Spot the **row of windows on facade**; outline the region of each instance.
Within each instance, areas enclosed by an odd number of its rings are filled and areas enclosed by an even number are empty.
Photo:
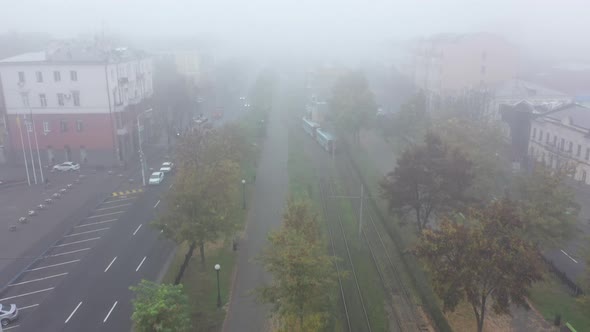
[[[561,158],[555,158],[555,155],[550,153],[548,161],[545,157],[545,152],[541,151],[540,157],[539,161],[544,165],[554,168],[561,168]],[[580,169],[579,175],[580,173],[579,179],[577,176],[578,172],[576,167],[576,172],[573,173],[574,177],[579,180],[585,183],[586,182],[587,174],[586,170]],[[530,151],[529,152],[536,160],[539,155],[534,147],[530,147]],[[587,157],[588,155],[588,149],[587,151]],[[573,174],[569,174],[570,176]]]
[[[43,72],[39,71],[36,71],[36,80],[39,84],[40,83],[44,82]],[[20,83],[25,83],[26,81],[26,77],[25,72],[21,71],[19,72],[18,73],[18,79]],[[61,80],[61,72],[59,71],[53,71],[53,78],[55,82],[60,82]],[[78,71],[72,70],[70,72],[70,80],[73,81],[78,81],[78,77],[77,72]]]
[[[64,120],[60,120],[60,132],[64,133],[69,131],[69,129],[68,122]],[[82,120],[76,120],[76,131],[81,133],[84,129],[84,125]],[[43,121],[43,130],[46,134],[47,133],[51,132],[51,127],[50,122],[47,121]],[[28,132],[32,132],[33,131],[33,127],[31,122],[29,121],[25,121],[25,124]]]
[[[57,93],[57,104],[60,106],[65,106],[65,101],[71,98],[74,106],[80,106],[80,91],[72,91],[71,94]],[[39,94],[39,98],[40,106],[44,108],[48,106],[46,94]],[[23,97],[23,105],[27,108],[29,105],[28,95],[24,94]]]
[[[560,138],[558,147],[558,139],[557,135],[553,135],[553,141],[551,142],[551,136],[549,132],[545,132],[545,142],[559,148],[561,151],[565,151],[565,144],[566,142],[564,138]],[[532,140],[537,140],[542,143],[543,139],[543,130],[539,130],[539,134],[537,137],[537,128],[533,128]],[[577,143],[576,157],[581,157],[582,151],[582,145]],[[567,152],[573,153],[574,142],[570,141],[569,140]],[[585,160],[588,161],[590,160],[590,147],[587,147],[585,153]]]

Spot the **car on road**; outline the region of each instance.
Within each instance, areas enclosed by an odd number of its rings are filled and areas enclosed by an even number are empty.
[[[194,122],[198,125],[200,125],[206,123],[208,120],[208,118],[203,116],[204,117],[200,117],[196,119],[194,119]]]
[[[174,169],[174,164],[171,162],[165,162],[161,164],[160,172],[164,173],[168,173],[173,171]]]
[[[52,169],[55,171],[55,170],[60,171],[72,171],[79,170],[80,168],[80,164],[72,162],[65,162],[60,164],[54,165]]]
[[[159,171],[160,172],[153,172],[150,177],[148,182],[150,186],[151,185],[157,185],[162,183],[164,177],[164,173]]]
[[[0,304],[0,322],[3,327],[7,326],[18,318],[18,310],[15,304],[11,304],[7,305],[3,304]]]

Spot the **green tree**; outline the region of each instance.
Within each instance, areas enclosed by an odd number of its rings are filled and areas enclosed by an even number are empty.
[[[138,332],[175,332],[190,331],[191,327],[190,312],[188,298],[184,293],[182,285],[159,284],[147,280],[143,280],[136,286],[131,286],[130,289],[135,293],[135,297],[132,301],[134,310],[131,318],[134,324],[134,330]]]
[[[525,299],[532,284],[542,279],[543,265],[538,252],[532,244],[520,237],[526,224],[519,218],[519,213],[515,204],[507,199],[496,202],[481,210],[471,210],[468,215],[466,224],[460,224],[445,218],[436,230],[427,229],[423,231],[422,236],[414,251],[417,256],[424,262],[431,275],[434,290],[443,302],[443,310],[453,312],[460,302],[467,301],[472,307],[476,320],[478,332],[482,332],[487,309],[491,307],[497,314],[509,314],[510,304],[528,307]]]
[[[386,175],[380,183],[381,195],[389,204],[389,212],[395,212],[401,215],[411,212],[415,213],[417,229],[421,231],[429,222],[433,213],[440,212],[453,208],[459,208],[471,200],[464,195],[473,180],[472,163],[460,150],[449,148],[437,135],[427,134],[425,143],[406,149],[398,161],[394,170]]]
[[[221,129],[205,133],[195,131],[185,136],[179,146],[177,153],[179,169],[174,184],[174,190],[168,192],[165,197],[165,201],[168,208],[160,218],[154,222],[154,226],[164,231],[164,235],[178,243],[188,243],[189,247],[183,267],[186,267],[196,246],[198,245],[203,266],[205,262],[205,243],[217,240],[222,234],[228,234],[233,230],[235,225],[231,219],[231,215],[238,202],[238,190],[240,186],[240,169],[239,162],[240,154],[236,153],[236,148],[225,146],[236,140],[226,138],[227,131]]]
[[[442,137],[446,143],[463,151],[469,159],[473,161],[474,178],[472,185],[467,194],[471,196],[476,200],[484,204],[496,196],[502,196],[509,185],[511,177],[508,157],[508,146],[497,124],[476,121],[468,118],[453,117],[448,119],[443,119],[435,124],[432,130]]]
[[[272,310],[279,318],[282,331],[320,331],[328,316],[330,301],[329,292],[335,285],[336,276],[333,259],[324,253],[325,249],[320,234],[317,215],[311,212],[309,203],[289,201],[283,219],[283,225],[279,230],[268,234],[269,245],[264,250],[260,258],[266,268],[273,276],[271,284],[258,290],[259,300],[272,305]]]
[[[338,132],[342,135],[349,132],[355,140],[358,141],[361,128],[366,127],[374,116],[376,115],[377,107],[375,102],[373,93],[370,91],[368,83],[362,72],[356,71],[352,71],[343,75],[340,79],[335,82],[329,102],[330,114],[334,121]]]
[[[555,170],[537,164],[533,172],[523,175],[516,182],[515,196],[519,199],[522,217],[525,223],[525,236],[539,246],[544,248],[557,246],[564,241],[570,239],[575,233],[577,219],[580,208],[576,201],[573,189],[567,185],[566,180],[569,169],[561,169]]]
[[[426,104],[426,96],[421,91],[410,98],[400,106],[400,110],[391,117],[384,119],[382,125],[382,130],[385,137],[396,137],[411,142],[419,141],[428,131],[430,124],[430,117],[427,111]]]

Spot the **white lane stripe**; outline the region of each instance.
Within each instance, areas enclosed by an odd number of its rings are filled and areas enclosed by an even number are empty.
[[[137,267],[136,269],[136,273],[138,271],[144,262],[146,260],[147,256],[145,256]]]
[[[136,235],[136,234],[142,226],[142,225],[141,223],[133,233],[133,236]]]
[[[154,206],[155,209],[158,205],[159,205],[160,201],[159,199]]]
[[[80,235],[87,234],[95,232],[103,231],[104,230],[108,230],[109,228],[110,227],[107,227],[103,228],[87,231],[76,233],[70,234],[63,237],[70,237]]]
[[[21,325],[15,325],[10,327],[4,328],[3,327],[3,331],[5,331],[9,330],[14,329],[20,326]]]
[[[8,287],[9,287],[26,284],[28,283],[40,281],[44,280],[58,277],[63,276],[68,274],[67,272],[65,273],[63,273],[49,276],[40,278],[21,282],[8,285]]]
[[[107,220],[98,222],[83,224],[76,226],[73,228],[77,228],[84,227],[94,225],[106,223],[111,222],[117,221],[119,219],[111,219]]]
[[[563,250],[561,250],[561,252],[574,262],[577,263],[579,262],[572,257],[566,252]]]
[[[104,210],[117,208],[131,205],[131,203],[127,203],[125,204],[117,205],[109,207],[95,209],[95,211],[99,211]]]
[[[104,271],[105,272],[107,272],[111,266],[115,261],[117,258],[117,257],[116,255],[113,259],[108,265]]]
[[[83,251],[89,250],[92,248],[85,248],[81,249],[75,250],[67,252],[66,252],[50,255],[45,256],[42,258],[57,257],[64,255],[75,253]]]
[[[75,308],[65,321],[65,323],[68,323],[69,321],[73,316],[80,306],[81,306],[82,302],[82,300]]]
[[[19,307],[18,310],[20,311],[28,309],[39,306],[39,304],[35,304],[31,305],[22,307]]]
[[[54,246],[55,247],[63,247],[69,245],[81,243],[91,241],[100,239],[100,237],[97,237],[93,238],[82,240],[66,243]]]
[[[106,322],[114,309],[116,306],[118,302],[119,301],[115,301],[113,305],[107,314],[103,321],[103,323],[107,323]]]
[[[43,292],[49,291],[54,289],[54,287],[50,287],[52,288],[48,288],[31,292],[21,294],[13,296],[0,299],[0,302],[3,302],[7,300],[16,298],[26,296]]]
[[[172,183],[169,187],[169,189],[172,189],[173,185]]]
[[[123,201],[136,199],[136,197],[127,197],[125,198],[117,199],[106,201],[100,204],[107,204],[112,203],[119,202]]]
[[[43,269],[48,268],[59,266],[74,263],[80,261],[80,259],[75,260],[69,261],[66,262],[49,265],[41,267],[31,269],[24,271],[27,272],[35,271]]]
[[[105,213],[107,214],[96,215],[88,217],[87,218],[87,219],[98,218],[105,216],[111,215],[124,213],[126,211],[115,211],[117,212]]]
[[[163,233],[163,229],[162,229],[160,233]]]

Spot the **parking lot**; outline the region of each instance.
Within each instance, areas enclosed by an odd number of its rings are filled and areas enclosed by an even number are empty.
[[[84,257],[110,228],[114,223],[119,222],[119,217],[133,204],[134,200],[142,194],[142,190],[136,189],[124,190],[122,195],[113,196],[112,194],[105,196],[104,200],[67,232],[39,258],[34,261],[20,276],[11,282],[8,286],[0,295],[0,303],[7,304],[16,304],[20,312],[19,321],[27,318],[43,300]],[[17,329],[19,325],[18,321],[3,330]],[[106,269],[110,268],[109,264]]]

